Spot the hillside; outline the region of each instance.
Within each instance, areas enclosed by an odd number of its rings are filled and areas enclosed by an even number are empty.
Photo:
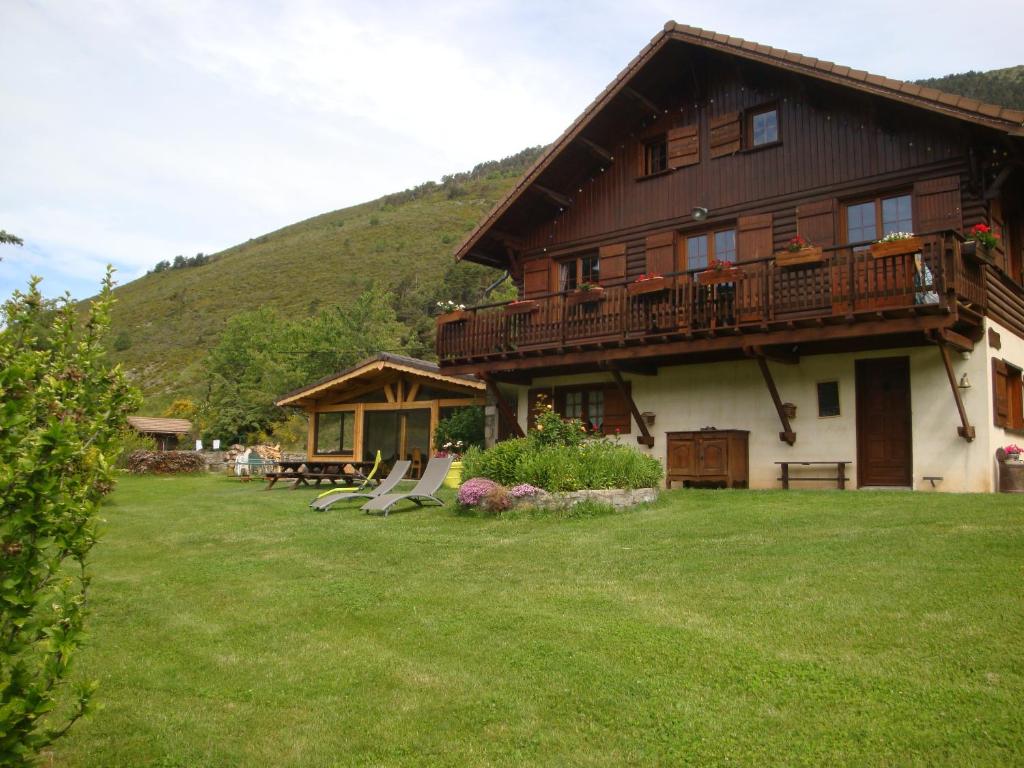
[[[425,303],[436,297],[457,299],[459,291],[474,299],[500,274],[474,265],[459,265],[457,281],[453,274],[452,250],[537,156],[538,147],[497,162],[483,163],[472,171],[362,204],[317,216],[216,253],[203,265],[152,273],[117,288],[113,319],[114,359],[123,362],[146,396],[146,412],[157,412],[177,395],[204,396],[203,356],[216,343],[228,318],[241,311],[271,305],[295,319],[354,298],[373,280],[391,288],[400,314],[407,309],[413,354],[430,354],[430,346],[416,339],[417,316],[425,315]],[[442,287],[447,273],[450,290]]]
[[[432,356],[426,313],[435,297],[474,302],[497,273],[472,265],[454,266],[450,256],[454,247],[537,157],[541,148],[532,148],[500,161],[481,164],[471,171],[353,207],[326,213],[261,236],[209,257],[208,263],[150,274],[118,288],[114,319],[115,359],[124,363],[148,399],[144,410],[156,414],[177,395],[202,398],[205,393],[203,363],[206,352],[216,343],[227,319],[239,312],[263,306],[275,307],[295,319],[353,298],[373,279],[391,288],[397,311],[409,329],[409,353]],[[972,72],[919,81],[923,84],[1009,106],[1024,108],[1024,65],[985,73]]]
[[[1008,68],[983,72],[976,71],[917,81],[918,84],[960,95],[967,96],[998,105],[1024,110],[1024,64]]]

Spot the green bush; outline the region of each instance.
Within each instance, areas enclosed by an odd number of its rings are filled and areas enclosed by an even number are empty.
[[[467,448],[471,446],[482,446],[484,442],[484,412],[481,406],[471,406],[456,409],[446,418],[439,421],[435,431],[434,444],[437,449],[444,449],[448,443],[462,448]]]
[[[157,451],[156,440],[152,437],[140,434],[133,429],[126,429],[121,432],[117,442],[118,451],[113,465],[119,469],[128,469],[128,456],[137,451]]]
[[[487,450],[472,449],[463,457],[463,479],[485,477],[506,486],[527,483],[552,492],[595,489],[656,487],[663,477],[663,469],[657,460],[625,445],[618,444],[608,439],[587,439],[575,445],[539,444],[533,431],[528,437],[504,441]]]

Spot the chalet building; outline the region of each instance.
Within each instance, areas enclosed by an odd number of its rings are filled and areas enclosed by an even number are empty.
[[[154,439],[158,451],[169,451],[178,449],[180,440],[190,435],[194,429],[191,422],[185,419],[158,417],[130,416],[127,420],[130,427],[139,434]]]
[[[437,351],[442,372],[476,375],[488,385],[493,438],[522,433],[540,396],[549,395],[557,410],[631,442],[665,462],[671,480],[779,488],[780,461],[847,461],[848,487],[901,487],[950,491],[993,491],[996,447],[1021,439],[1024,423],[1021,370],[1024,366],[1024,291],[1021,286],[1024,237],[1024,113],[670,22],[563,134],[459,247],[457,258],[508,270],[521,292],[517,302],[477,307],[438,318]],[[1000,237],[995,247],[982,247],[969,232],[982,223]],[[914,239],[876,244],[884,235],[914,232]],[[804,476],[827,477],[834,468],[805,468]],[[788,250],[798,235],[811,247]]]

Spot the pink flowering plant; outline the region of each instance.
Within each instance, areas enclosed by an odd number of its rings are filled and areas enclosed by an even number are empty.
[[[1010,454],[1015,454],[1019,455],[1024,451],[1021,447],[1015,444],[1010,444],[1004,447],[1005,453]]]
[[[522,483],[514,486],[508,490],[510,497],[517,499],[536,496],[540,489],[539,489],[532,485],[526,483]]]
[[[457,498],[459,504],[463,506],[478,506],[489,493],[501,488],[499,484],[491,480],[484,477],[475,477],[466,481],[460,486]]]

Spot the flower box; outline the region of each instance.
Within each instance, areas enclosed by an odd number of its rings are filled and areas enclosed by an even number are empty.
[[[712,285],[736,282],[743,274],[741,269],[733,267],[725,269],[711,269],[698,273],[698,280],[701,285]]]
[[[539,309],[539,302],[532,300],[522,300],[514,302],[505,305],[504,312],[507,315],[522,315],[534,313]]]
[[[669,280],[662,276],[658,276],[635,281],[627,285],[627,293],[632,296],[656,293],[664,291],[669,288]]]
[[[874,258],[881,258],[894,256],[914,254],[922,250],[923,246],[923,239],[919,237],[904,238],[905,239],[874,243],[870,245],[870,252]]]
[[[811,246],[795,251],[783,251],[775,253],[775,264],[779,267],[786,267],[819,263],[824,260],[824,256],[822,248],[818,246]]]
[[[469,310],[454,310],[454,311],[443,313],[437,317],[436,322],[438,326],[455,323],[463,322],[467,320],[469,316]]]
[[[603,300],[604,287],[597,286],[586,290],[579,289],[566,295],[566,302],[567,306],[572,307],[590,304],[595,304]]]

